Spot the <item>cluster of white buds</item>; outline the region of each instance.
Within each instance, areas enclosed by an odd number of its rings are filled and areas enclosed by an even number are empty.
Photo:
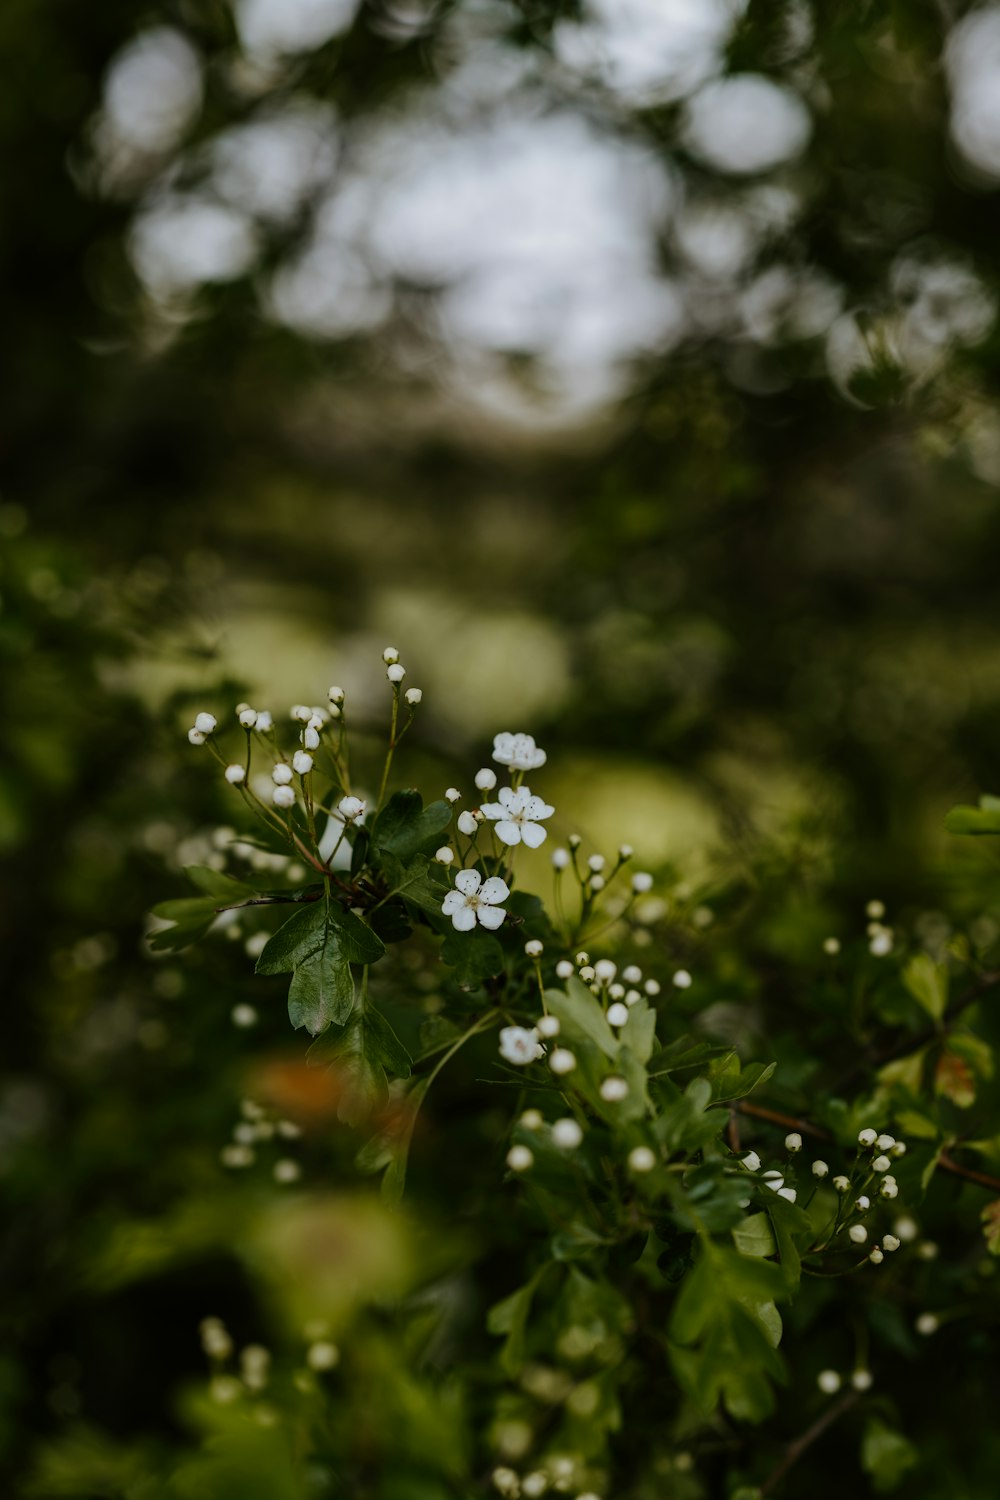
[[[188,732],[188,739],[191,744],[198,746],[204,744],[206,740],[215,730],[217,726],[217,719],[210,713],[203,711],[197,714],[193,725]]]

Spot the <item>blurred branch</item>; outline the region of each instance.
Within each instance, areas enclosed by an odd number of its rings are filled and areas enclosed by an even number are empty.
[[[772,1492],[798,1460],[819,1437],[843,1415],[855,1405],[859,1398],[859,1393],[852,1390],[827,1409],[820,1418],[797,1439],[790,1443],[782,1460],[760,1486],[760,1496],[766,1496]]]

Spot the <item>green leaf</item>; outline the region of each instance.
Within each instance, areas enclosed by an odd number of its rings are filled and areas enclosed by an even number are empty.
[[[192,865],[184,868],[184,873],[195,887],[207,895],[219,898],[216,904],[221,905],[225,902],[233,903],[252,898],[256,893],[256,889],[233,877],[205,866]]]
[[[768,1215],[762,1211],[749,1216],[731,1230],[732,1239],[738,1251],[743,1255],[765,1258],[777,1254],[777,1245]]]
[[[660,1049],[656,1056],[656,1068],[650,1071],[650,1077],[660,1077],[688,1067],[698,1066],[723,1052],[727,1053],[732,1049],[720,1045],[701,1041],[686,1035]]]
[[[995,835],[1000,833],[1000,799],[994,797],[982,796],[978,807],[959,805],[952,808],[945,817],[945,830],[953,834],[962,835]]]
[[[771,1077],[775,1070],[777,1064],[752,1063],[741,1069],[735,1056],[726,1060],[722,1068],[714,1077],[714,1070],[710,1070],[713,1086],[712,1104],[716,1105],[730,1102],[747,1097],[752,1091]]]
[[[906,965],[902,975],[903,983],[910,994],[933,1020],[940,1021],[947,1007],[949,979],[947,965],[936,964],[928,953],[920,953],[913,956]]]
[[[607,1021],[599,1001],[579,979],[572,977],[567,982],[565,990],[552,989],[545,992],[545,1002],[550,1012],[558,1018],[561,1024],[561,1034],[571,1046],[574,1041],[584,1040],[592,1042],[611,1060],[617,1060],[620,1045]]]
[[[629,1018],[621,1033],[621,1037],[638,1061],[644,1065],[649,1062],[654,1050],[657,1015],[644,996],[629,1008]]]
[[[354,982],[350,964],[372,964],[385,952],[383,943],[359,917],[331,899],[321,900],[295,912],[266,945],[257,961],[256,972],[263,974],[293,972],[288,998],[289,1016],[294,1028],[305,1027],[314,1037],[332,1024],[342,1024],[349,1018],[354,1002]]]
[[[505,1342],[499,1354],[499,1362],[505,1373],[512,1376],[517,1374],[525,1363],[527,1324],[533,1298],[551,1264],[546,1262],[535,1274],[529,1282],[491,1308],[487,1316],[487,1327],[489,1332],[495,1335],[506,1335]]]
[[[293,1027],[297,1029],[303,1027],[314,1037],[333,1024],[342,1025],[350,1015],[355,1002],[355,986],[350,964],[343,960],[336,942],[324,942],[301,961],[295,968],[288,993],[288,1014]]]
[[[422,911],[438,917],[442,916],[442,904],[449,887],[437,872],[441,869],[424,855],[415,855],[404,861],[394,854],[386,853],[380,859],[380,868],[389,888],[388,896],[397,896]]]
[[[899,1432],[891,1428],[879,1417],[871,1416],[866,1424],[862,1440],[860,1458],[863,1469],[871,1476],[876,1491],[887,1491],[896,1487],[908,1471],[919,1462],[919,1451]]]
[[[807,1247],[813,1236],[812,1224],[804,1210],[765,1189],[769,1196],[768,1211],[776,1240],[780,1267],[789,1291],[794,1291],[799,1285],[801,1277],[801,1256],[795,1236],[801,1235]]]
[[[459,932],[452,927],[446,935],[440,952],[444,963],[455,968],[455,980],[464,987],[477,988],[486,980],[502,972],[504,965],[503,951],[497,938],[485,929],[479,927],[468,933]]]
[[[437,801],[424,808],[419,792],[407,790],[395,793],[375,820],[371,835],[373,847],[379,852],[393,854],[405,860],[429,846],[435,846],[440,840],[440,836],[450,825],[453,815],[452,807],[445,800]]]
[[[984,1207],[981,1213],[981,1218],[987,1249],[991,1255],[1000,1256],[1000,1199],[993,1201]]]
[[[414,1082],[401,1106],[401,1116],[393,1122],[392,1130],[383,1131],[366,1144],[358,1154],[356,1162],[360,1170],[370,1172],[384,1171],[381,1187],[382,1198],[390,1204],[398,1204],[404,1193],[409,1154],[418,1117],[430,1080],[425,1077]]]
[[[179,950],[191,945],[204,936],[218,915],[215,897],[193,897],[165,901],[152,908],[152,915],[158,919],[172,923],[170,927],[152,933],[147,941],[152,951]]]
[[[411,1057],[384,1015],[373,1007],[369,1001],[366,1006],[364,1019],[368,1035],[368,1044],[372,1052],[387,1073],[400,1078],[409,1078],[411,1070]]]

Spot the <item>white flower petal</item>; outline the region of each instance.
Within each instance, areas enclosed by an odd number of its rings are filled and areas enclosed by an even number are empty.
[[[511,846],[518,844],[521,840],[520,826],[516,823],[507,820],[496,823],[496,832],[499,839],[504,843]]]
[[[474,869],[467,869],[455,873],[455,888],[466,896],[474,896],[479,890],[482,876]]]
[[[554,807],[545,803],[543,799],[537,796],[531,796],[528,800],[525,810],[526,817],[534,822],[549,818],[554,814]]]
[[[466,907],[467,903],[466,899],[459,890],[451,890],[446,895],[442,903],[442,912],[446,915],[450,915],[459,910]]]
[[[523,843],[530,848],[537,848],[544,842],[547,836],[547,831],[538,823],[526,822],[521,825],[521,838]]]
[[[508,786],[500,789],[498,793],[498,800],[507,811],[517,811],[517,804],[520,793]]]
[[[501,908],[496,906],[479,906],[474,913],[479,922],[485,929],[496,930],[501,926],[507,913]]]
[[[486,819],[494,821],[506,818],[506,809],[499,803],[481,805],[480,810]]]
[[[460,931],[472,931],[476,925],[476,909],[469,906],[463,906],[452,914],[453,926]]]
[[[504,901],[509,897],[510,891],[503,879],[497,876],[492,876],[485,881],[480,894],[482,901],[490,905],[495,905]]]

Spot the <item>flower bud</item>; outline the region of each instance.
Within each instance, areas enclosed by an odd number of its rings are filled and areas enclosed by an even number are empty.
[[[551,857],[551,862],[554,868],[560,871],[566,868],[571,863],[571,857],[569,851],[564,848],[559,847],[553,850]]]
[[[544,950],[544,945],[539,939],[532,939],[525,943],[524,950],[527,956],[532,957],[540,957]]]
[[[529,1108],[522,1113],[519,1120],[520,1125],[527,1129],[533,1130],[541,1128],[544,1122],[543,1116],[539,1110],[535,1108]]]
[[[801,1134],[797,1132],[792,1132],[785,1136],[784,1142],[786,1150],[792,1153],[796,1153],[801,1150],[803,1142]]]
[[[839,1391],[841,1384],[841,1377],[838,1372],[831,1369],[827,1369],[820,1372],[817,1378],[817,1385],[823,1394],[832,1395]]]
[[[206,735],[195,727],[188,730],[188,739],[190,744],[197,746],[205,744]]]
[[[531,1150],[526,1146],[518,1144],[511,1147],[507,1154],[506,1161],[512,1171],[521,1172],[529,1169],[534,1164],[534,1156]]]
[[[564,1075],[574,1070],[578,1064],[574,1052],[564,1048],[555,1048],[549,1058],[549,1064],[551,1071],[558,1075]]]
[[[844,1193],[850,1189],[850,1182],[848,1177],[842,1175],[834,1176],[832,1185],[838,1193]]]
[[[395,686],[401,683],[406,674],[405,669],[400,663],[394,663],[387,667],[386,674],[389,682]]]
[[[556,975],[561,979],[565,980],[573,976],[574,972],[574,965],[568,960],[561,960],[556,966]]]
[[[238,713],[238,721],[244,728],[251,729],[256,725],[258,717],[257,712],[251,707],[248,706],[241,709]]]
[[[449,865],[453,862],[455,857],[454,852],[449,846],[441,846],[435,853],[434,857],[437,862],[443,865]]]
[[[495,772],[487,766],[478,770],[474,778],[475,786],[481,791],[488,791],[494,789],[497,783],[497,777]]]
[[[387,646],[384,650],[382,654],[383,661],[388,665],[397,663],[399,658],[399,650],[394,646]]]
[[[224,773],[226,781],[233,785],[238,785],[245,781],[246,775],[245,766],[233,763],[227,766]]]
[[[860,1131],[858,1135],[858,1142],[862,1147],[869,1148],[875,1145],[877,1137],[877,1132],[869,1127]]]
[[[615,963],[606,959],[599,959],[594,966],[594,973],[596,978],[603,984],[609,983],[614,979],[617,972],[617,967]]]
[[[761,1166],[761,1159],[755,1151],[748,1151],[741,1159],[741,1163],[748,1171],[755,1172],[759,1171]]]
[[[629,1090],[627,1081],[623,1077],[616,1075],[612,1075],[602,1081],[599,1092],[602,1098],[607,1102],[619,1102],[627,1097]]]
[[[606,863],[605,857],[599,854],[594,854],[588,858],[587,863],[590,870],[594,873],[599,873],[603,870]]]
[[[637,894],[644,894],[651,890],[653,883],[653,878],[651,874],[644,872],[637,872],[632,875],[631,884],[633,892]]]
[[[899,1249],[901,1242],[895,1235],[888,1233],[883,1236],[882,1243],[882,1248],[891,1253]]]
[[[307,726],[302,734],[302,742],[306,750],[317,750],[320,745],[320,734],[318,729],[312,726]]]
[[[575,1119],[567,1117],[556,1120],[552,1127],[552,1142],[561,1149],[568,1150],[576,1149],[583,1141],[583,1131]]]
[[[405,694],[405,701],[409,706],[414,707],[418,705],[422,700],[422,690],[415,687],[410,687]]]
[[[879,1155],[873,1160],[872,1165],[873,1170],[880,1173],[887,1172],[891,1164],[890,1159],[884,1155]]]
[[[672,977],[672,982],[675,987],[681,989],[686,989],[690,987],[692,983],[692,977],[688,971],[682,969],[675,972]]]
[[[300,775],[308,774],[312,769],[314,764],[312,755],[303,749],[294,753],[292,761],[292,765],[295,772]]]
[[[279,762],[271,771],[272,780],[276,786],[281,785],[287,785],[291,783],[293,779],[293,772],[291,767],[287,763]]]
[[[620,1002],[616,1002],[610,1006],[607,1012],[607,1020],[610,1025],[617,1028],[625,1025],[629,1018],[629,1011],[628,1007]]]
[[[873,1378],[870,1372],[866,1369],[858,1369],[851,1375],[851,1383],[853,1388],[859,1392],[863,1392],[869,1390],[873,1383]]]
[[[272,794],[272,801],[275,806],[282,809],[289,809],[295,805],[296,797],[294,789],[290,786],[285,784],[279,784],[274,786]]]
[[[366,805],[362,799],[350,795],[342,798],[338,805],[338,811],[346,821],[353,821],[361,817],[364,813]]]
[[[454,804],[461,800],[461,793],[456,787],[448,787],[444,793],[444,797],[450,804]]]
[[[622,971],[622,979],[627,983],[633,985],[642,981],[642,971],[637,965],[629,965]]]
[[[545,1039],[551,1039],[558,1035],[560,1031],[560,1022],[558,1017],[551,1015],[545,1015],[540,1018],[536,1024],[536,1029],[539,1035]]]
[[[814,1176],[821,1179],[826,1177],[829,1172],[829,1164],[820,1159],[816,1159],[812,1164],[811,1170]]]
[[[206,736],[214,732],[217,725],[217,721],[214,715],[207,712],[199,712],[195,719],[194,728]]]
[[[479,826],[479,822],[472,812],[466,810],[459,814],[457,821],[457,827],[459,832],[468,837],[473,837],[477,834]]]
[[[628,1156],[628,1165],[630,1172],[643,1174],[652,1171],[656,1165],[656,1157],[652,1149],[647,1146],[640,1145],[632,1149]]]
[[[343,688],[338,685],[332,685],[328,691],[328,700],[331,705],[339,706],[343,704],[345,697],[345,692]]]
[[[856,1244],[861,1244],[866,1241],[868,1234],[867,1228],[861,1224],[855,1224],[849,1227],[848,1234],[849,1238]]]
[[[871,1250],[868,1257],[870,1262],[875,1265],[880,1265],[884,1259],[883,1251],[876,1245]]]

